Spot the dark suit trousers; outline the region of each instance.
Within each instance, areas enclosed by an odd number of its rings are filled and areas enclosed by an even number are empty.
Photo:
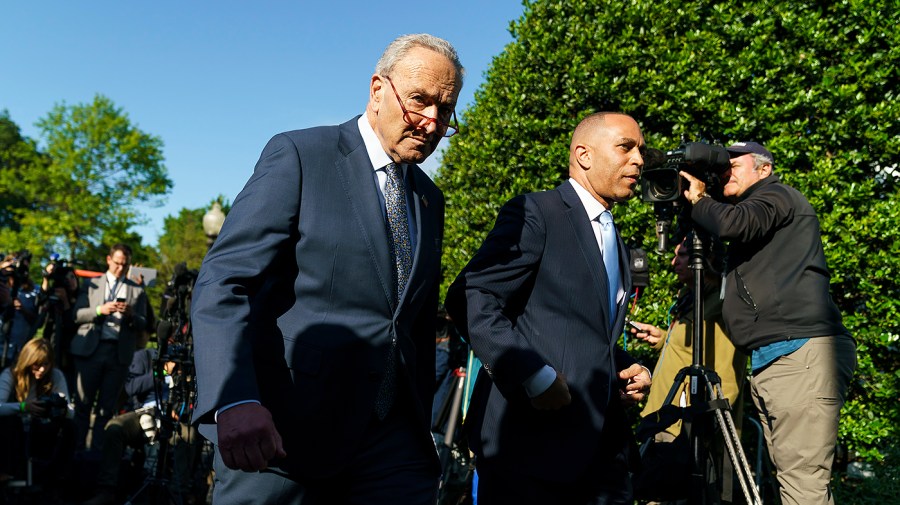
[[[101,341],[96,350],[90,357],[76,356],[74,361],[77,374],[76,384],[75,413],[76,447],[85,448],[87,432],[91,430],[91,449],[102,450],[102,446],[105,426],[115,413],[117,408],[117,403],[127,377],[129,364],[120,364],[118,354],[118,342],[107,342]],[[96,399],[96,414],[92,428],[90,428],[90,416]]]
[[[428,444],[430,437],[424,436],[412,421],[412,413],[401,405],[409,402],[403,401],[399,407],[396,403],[384,421],[378,421],[373,413],[363,445],[359,449],[355,458],[335,477],[316,480],[295,480],[273,469],[257,473],[249,473],[225,467],[216,449],[214,466],[216,473],[213,502],[217,505],[398,505],[435,505],[440,471],[435,463],[434,446]],[[315,453],[300,457],[316,458]]]
[[[515,465],[499,465],[477,464],[478,476],[478,505],[633,505],[628,462],[631,437],[627,432],[623,412],[618,405],[607,411],[607,418],[600,443],[596,450],[593,460],[582,473],[569,482],[555,482],[524,473]],[[560,458],[567,457],[561,453]]]

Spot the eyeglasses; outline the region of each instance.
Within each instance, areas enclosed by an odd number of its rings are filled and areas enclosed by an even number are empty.
[[[453,110],[447,117],[446,122],[434,117],[430,117],[415,111],[410,111],[404,104],[390,78],[385,75],[385,79],[389,82],[401,108],[403,115],[404,121],[411,126],[421,128],[425,128],[429,123],[434,122],[439,130],[444,130],[443,137],[448,138],[456,134],[459,130],[455,112]]]

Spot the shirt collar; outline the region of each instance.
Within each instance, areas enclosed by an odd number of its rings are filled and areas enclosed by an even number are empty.
[[[607,209],[573,178],[569,178],[569,181],[575,190],[587,214],[588,218],[592,221],[598,218]]]
[[[108,282],[111,287],[113,285],[120,280],[108,271],[105,274]]]
[[[365,113],[358,118],[357,122],[359,130],[364,142],[367,153],[374,170],[377,171],[393,161],[386,153],[383,148],[368,120]],[[405,175],[406,165],[402,164]]]

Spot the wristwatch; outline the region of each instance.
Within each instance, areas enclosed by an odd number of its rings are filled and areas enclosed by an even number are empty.
[[[709,197],[711,196],[705,191],[701,193],[693,200],[691,202],[692,205],[696,205],[700,200],[701,199],[705,197]]]

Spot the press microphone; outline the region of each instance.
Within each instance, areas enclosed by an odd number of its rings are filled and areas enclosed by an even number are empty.
[[[158,323],[157,332],[158,356],[162,357],[167,355],[168,340],[172,333],[173,329],[173,325],[167,320],[163,320]]]

